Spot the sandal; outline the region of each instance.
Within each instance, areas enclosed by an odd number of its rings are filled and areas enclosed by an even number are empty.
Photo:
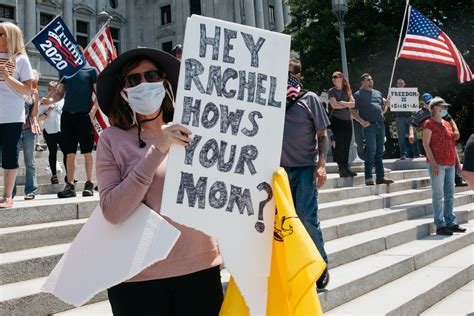
[[[11,198],[4,198],[0,200],[0,209],[5,208],[12,208],[13,206],[13,199]]]
[[[53,175],[51,178],[51,184],[59,184],[59,181],[57,175]]]

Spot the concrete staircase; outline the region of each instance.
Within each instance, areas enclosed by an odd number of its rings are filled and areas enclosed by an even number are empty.
[[[342,179],[337,176],[335,164],[328,165],[329,178],[325,188],[319,192],[319,214],[330,262],[331,281],[327,289],[318,294],[326,314],[340,315],[345,314],[431,315],[442,312],[452,315],[459,311],[466,313],[474,312],[473,286],[474,274],[474,192],[464,188],[455,188],[455,209],[459,222],[469,230],[465,233],[447,237],[434,236],[432,213],[430,180],[426,171],[424,160],[385,161],[385,166],[393,171],[388,175],[397,182],[391,185],[365,186],[362,173],[353,179]],[[22,196],[17,196],[14,208],[0,211],[0,315],[112,315],[105,292],[100,293],[86,305],[75,309],[52,296],[39,291],[45,279],[60,258],[97,204],[100,196],[83,198],[78,191],[78,197],[58,200],[55,193],[63,188],[63,184],[51,185],[45,170],[47,163],[47,152],[37,153],[37,164],[39,173],[40,193],[34,201],[24,201]],[[82,158],[78,167],[78,190],[82,189],[84,179]],[[229,280],[229,273],[223,268],[221,275],[224,284]],[[0,185],[3,184],[3,171],[0,171]],[[18,193],[23,192],[21,177]],[[24,167],[19,174],[24,175]]]

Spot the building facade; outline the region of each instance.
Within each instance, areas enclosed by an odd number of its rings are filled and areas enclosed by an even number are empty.
[[[290,22],[289,7],[285,5],[284,0],[136,0],[132,1],[124,0],[109,1],[105,0],[0,0],[0,21],[10,21],[16,23],[23,30],[25,41],[29,40],[57,15],[61,15],[80,45],[85,47],[106,20],[111,16],[110,28],[118,53],[141,46],[162,49],[169,52],[174,45],[183,42],[186,20],[192,13],[270,30],[281,32],[286,24]],[[46,82],[53,79],[57,79],[57,74],[51,66],[43,59],[31,44],[27,48],[32,67],[38,69],[42,76],[40,83],[44,87]]]

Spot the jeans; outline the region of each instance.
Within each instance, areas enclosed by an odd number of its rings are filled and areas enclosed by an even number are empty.
[[[384,151],[385,127],[384,122],[374,122],[369,126],[363,129],[366,144],[365,163],[365,179],[372,179],[372,169],[375,164],[376,178],[379,179],[384,179],[383,155]]]
[[[316,246],[320,254],[326,263],[328,263],[328,259],[324,247],[324,243],[319,220],[317,213],[318,209],[318,192],[313,177],[315,166],[309,166],[307,167],[284,167],[284,168],[288,175],[291,191],[293,198],[296,211],[297,214]]]
[[[23,149],[25,168],[25,195],[31,194],[32,195],[36,195],[38,190],[37,177],[36,170],[35,157],[36,134],[32,133],[31,129],[27,128],[28,129],[23,129],[20,141],[21,141]],[[17,195],[16,194],[16,181],[13,191],[13,196]]]
[[[415,138],[414,144],[411,144],[408,142],[409,128],[412,121],[412,117],[396,117],[396,123],[398,135],[398,142],[400,153],[400,157],[407,156],[411,158],[420,156],[418,145],[418,140],[415,132],[414,134]]]
[[[432,198],[434,222],[437,228],[443,228],[441,227],[456,225],[456,217],[453,211],[454,201],[454,182],[455,166],[450,166],[438,165],[439,172],[439,176],[434,176],[432,172],[432,167],[429,163],[428,168],[432,183]],[[444,209],[443,206],[443,197],[444,199]]]

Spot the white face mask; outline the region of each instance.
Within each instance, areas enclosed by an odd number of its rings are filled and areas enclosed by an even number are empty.
[[[159,110],[164,99],[166,94],[163,82],[143,82],[136,86],[129,88],[124,88],[120,93],[123,98],[128,102],[130,107],[134,113],[137,113],[143,115],[149,115],[154,113]]]

